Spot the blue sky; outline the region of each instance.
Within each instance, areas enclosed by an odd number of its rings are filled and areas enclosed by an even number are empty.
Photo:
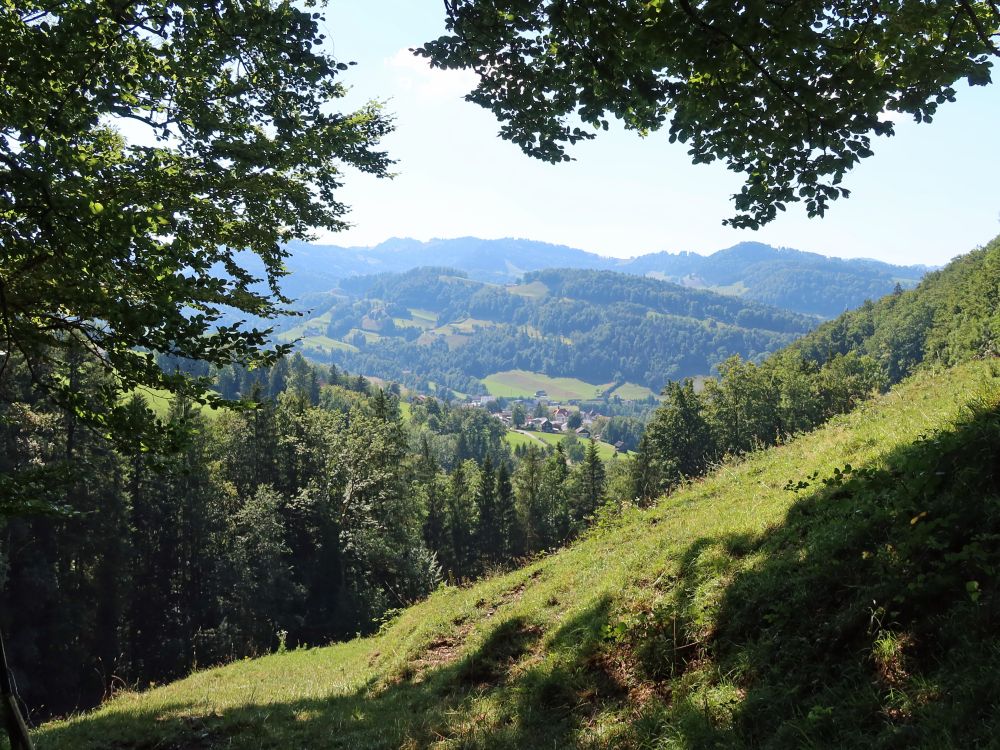
[[[576,161],[553,166],[532,160],[497,136],[498,124],[490,113],[461,98],[475,83],[471,73],[433,71],[406,50],[444,32],[441,0],[333,0],[326,10],[327,42],[338,59],[357,62],[342,79],[352,87],[346,107],[377,98],[395,118],[396,132],[383,143],[397,161],[395,179],[381,180],[349,173],[340,196],[351,208],[352,229],[319,239],[340,245],[372,245],[395,235],[425,239],[472,235],[486,238],[521,237],[569,245],[605,255],[627,257],[661,250],[709,252],[749,239],[842,257],[871,257],[898,263],[942,264],[1000,234],[1000,153],[996,137],[1000,115],[1000,85],[960,90],[957,102],[943,107],[931,125],[899,122],[896,137],[876,141],[875,156],[858,165],[844,184],[854,192],[849,200],[837,201],[824,219],[808,219],[798,206],[758,232],[732,230],[720,224],[732,211],[729,198],[741,185],[740,177],[717,165],[690,165],[684,146],[669,143],[662,133],[643,139],[617,128],[573,149]]]

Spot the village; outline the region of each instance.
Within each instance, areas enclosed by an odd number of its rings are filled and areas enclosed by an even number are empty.
[[[601,441],[602,428],[607,424],[608,416],[600,412],[592,405],[584,404],[578,400],[570,400],[564,403],[550,399],[545,390],[537,390],[533,397],[512,399],[488,395],[471,397],[462,405],[468,408],[482,408],[487,410],[509,430],[567,435],[574,435],[580,439]],[[623,441],[616,441],[612,446],[616,452],[626,452],[626,446]]]

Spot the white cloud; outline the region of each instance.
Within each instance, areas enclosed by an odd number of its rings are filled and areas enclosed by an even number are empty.
[[[473,89],[478,82],[478,77],[474,72],[467,70],[445,70],[431,68],[426,58],[418,57],[404,47],[385,60],[386,67],[395,72],[397,83],[401,88],[412,91],[422,98],[435,99],[451,99],[463,97]]]

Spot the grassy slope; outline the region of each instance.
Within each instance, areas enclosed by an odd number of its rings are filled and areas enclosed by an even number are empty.
[[[149,407],[158,418],[165,421],[169,418],[170,407],[173,397],[167,390],[147,388],[134,389],[129,395],[134,394],[142,396]],[[209,421],[216,419],[220,413],[218,409],[205,407],[199,404],[195,404],[195,408],[199,410],[204,418]]]
[[[640,400],[657,395],[648,387],[630,383],[626,383],[613,391],[611,395],[612,397],[616,396],[624,400]]]
[[[591,384],[575,378],[551,377],[543,374],[521,370],[512,370],[495,373],[481,380],[491,395],[512,398],[533,396],[538,390],[544,390],[550,399],[586,399],[598,397],[612,384],[598,385]]]
[[[909,522],[933,501],[933,478],[943,475],[958,488],[947,500],[980,503],[982,492],[962,490],[961,461],[916,482],[930,491],[893,501],[897,477],[866,494],[851,484],[789,492],[785,483],[845,466],[922,471],[913,442],[937,429],[952,430],[968,403],[986,391],[994,408],[998,390],[990,366],[978,363],[915,379],[816,432],[721,469],[646,511],[629,511],[580,542],[521,570],[465,588],[448,587],[406,611],[379,635],[326,648],[276,655],[208,671],[144,694],[121,696],[93,714],[44,727],[36,733],[38,750],[105,748],[466,747],[932,747],[973,746],[996,730],[998,651],[995,637],[976,639],[976,618],[996,614],[989,582],[979,604],[961,582],[927,600],[927,612],[963,626],[940,644],[907,627],[909,602],[879,599],[888,581],[923,581],[919,558],[894,562],[894,549],[906,549],[908,535],[932,530],[936,512]],[[965,457],[979,477],[983,459],[971,454],[960,431],[932,449]],[[996,517],[995,499],[984,519]]]

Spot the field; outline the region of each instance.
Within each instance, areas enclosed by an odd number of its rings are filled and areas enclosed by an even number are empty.
[[[518,445],[543,444],[554,446],[565,440],[569,436],[564,434],[528,431],[520,432],[511,430],[506,433],[505,439],[511,447],[515,449]],[[604,460],[611,460],[617,453],[613,446],[597,440],[596,444],[599,456]],[[587,438],[578,438],[579,442],[586,447],[592,440]]]
[[[325,335],[328,326],[330,322],[331,313],[328,311],[321,315],[302,322],[291,328],[277,335],[277,337],[280,341],[289,342],[303,337]]]
[[[616,389],[611,394],[612,398],[616,396],[624,400],[643,400],[656,395],[652,390],[647,387],[631,383],[626,383]]]
[[[504,436],[505,441],[513,450],[521,446],[540,445],[539,441],[530,435],[519,432],[510,429]]]
[[[546,296],[549,291],[548,287],[541,281],[535,281],[528,284],[515,285],[507,288],[508,293],[532,299],[540,299]]]
[[[331,338],[325,335],[307,335],[302,338],[301,342],[301,346],[306,352],[315,351],[326,354],[334,350],[353,351],[357,351],[357,347],[342,341]]]
[[[575,378],[553,378],[540,373],[535,373],[522,370],[511,370],[493,374],[483,379],[483,383],[491,395],[511,398],[524,397],[533,397],[537,391],[544,390],[548,398],[557,400],[586,399],[598,397],[612,384],[594,385]]]
[[[453,748],[961,747],[990,746],[998,721],[1000,650],[990,613],[995,611],[994,582],[969,567],[972,554],[993,565],[993,545],[936,549],[921,542],[961,527],[947,509],[960,501],[965,512],[996,513],[995,472],[978,486],[985,465],[963,456],[996,456],[998,387],[988,363],[976,363],[939,374],[919,376],[825,427],[748,458],[727,462],[709,477],[680,489],[649,510],[626,507],[577,543],[522,568],[467,587],[443,586],[425,601],[407,609],[375,635],[328,647],[277,654],[205,671],[146,693],[124,693],[96,712],[43,726],[34,732],[38,750],[145,748]],[[916,643],[906,627],[914,619],[930,633],[951,635]],[[912,468],[931,467],[913,482],[899,481]],[[900,561],[899,547],[927,552]],[[933,574],[943,587],[932,592],[925,576]]]

